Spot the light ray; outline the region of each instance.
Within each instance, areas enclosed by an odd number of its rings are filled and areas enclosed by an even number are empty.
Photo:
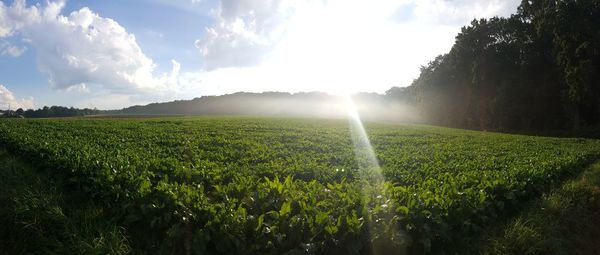
[[[359,180],[362,185],[362,198],[363,210],[368,213],[362,217],[365,217],[371,240],[371,254],[406,254],[406,243],[401,240],[395,240],[406,236],[400,229],[395,226],[394,219],[394,214],[388,206],[390,200],[386,197],[385,190],[385,180],[374,150],[362,122],[358,111],[350,94],[344,96],[345,106],[348,116],[351,137],[353,142],[355,157],[358,167],[358,176]]]
[[[351,96],[347,94],[344,99],[346,109],[348,114],[350,129],[354,147],[355,155],[361,171],[372,171],[378,181],[383,181],[383,177],[381,173],[381,170],[374,151],[361,120],[358,112]]]

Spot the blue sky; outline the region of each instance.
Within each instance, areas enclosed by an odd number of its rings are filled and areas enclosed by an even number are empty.
[[[112,109],[138,104],[244,91],[323,91],[332,93],[383,92],[393,86],[407,86],[418,74],[418,69],[436,56],[449,50],[460,28],[474,18],[508,15],[516,11],[519,0],[417,0],[383,0],[374,2],[363,0],[310,0],[304,1],[282,0],[135,0],[27,1],[0,1],[0,109],[10,107],[37,108],[46,105],[58,105]]]

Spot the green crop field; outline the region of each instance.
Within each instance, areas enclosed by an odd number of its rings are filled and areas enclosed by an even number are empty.
[[[365,159],[356,147],[355,136],[347,120],[319,120],[239,117],[180,118],[0,120],[0,144],[11,153],[27,160],[37,167],[64,181],[64,188],[80,195],[109,210],[112,222],[124,227],[134,248],[146,252],[212,254],[360,254],[370,253],[435,252],[454,249],[462,241],[479,233],[485,227],[496,222],[502,215],[514,212],[557,182],[575,174],[600,156],[600,140],[565,139],[478,132],[426,126],[366,123],[365,127],[377,159],[377,164],[364,164]]]

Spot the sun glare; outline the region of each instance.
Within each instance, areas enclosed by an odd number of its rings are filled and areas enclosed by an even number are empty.
[[[323,2],[319,1],[306,4],[299,8],[290,21],[281,41],[268,57],[264,65],[270,71],[272,82],[285,81],[294,83],[286,86],[305,91],[321,91],[341,96],[350,93],[361,91],[370,84],[383,84],[387,87],[393,86],[397,81],[397,77],[389,77],[390,67],[394,65],[389,62],[400,56],[388,50],[398,48],[399,38],[395,38],[390,31],[392,25],[387,18],[386,12],[381,10],[386,4],[375,4],[364,1],[331,1]]]

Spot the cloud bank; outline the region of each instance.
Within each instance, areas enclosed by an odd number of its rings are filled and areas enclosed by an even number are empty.
[[[0,109],[6,109],[11,108],[9,109],[15,110],[19,108],[27,109],[31,109],[35,107],[34,100],[33,98],[23,99],[18,100],[13,94],[12,92],[8,90],[5,86],[0,84]]]

